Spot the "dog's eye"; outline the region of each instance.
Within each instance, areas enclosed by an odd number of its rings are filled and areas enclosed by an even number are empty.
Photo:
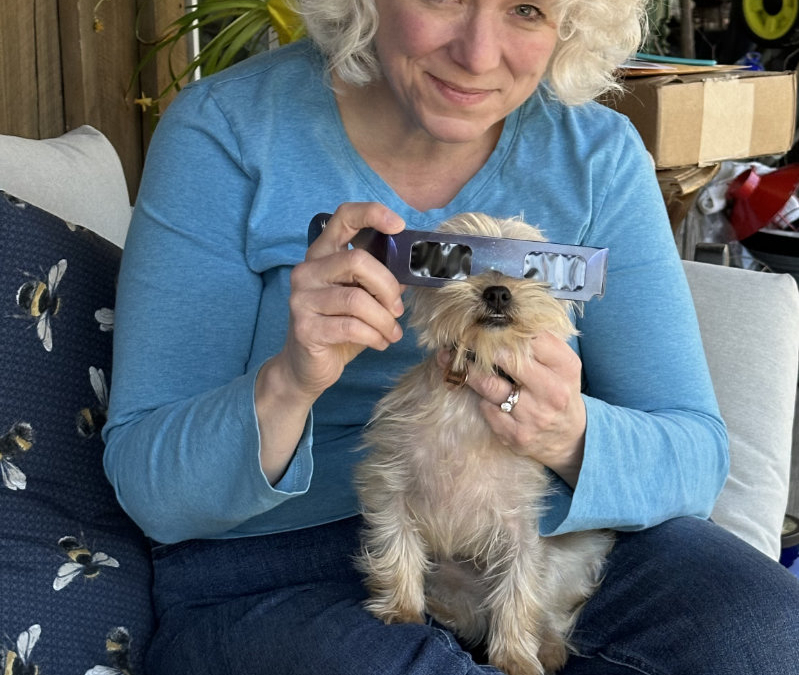
[[[410,263],[410,271],[414,276],[458,280],[464,279],[471,273],[472,249],[465,245],[441,242],[425,241],[414,242],[411,248]]]

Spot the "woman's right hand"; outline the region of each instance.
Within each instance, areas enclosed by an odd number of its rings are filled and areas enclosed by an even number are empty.
[[[339,207],[317,239],[309,247],[304,262],[296,266],[291,275],[290,318],[289,331],[283,353],[290,365],[298,387],[314,398],[337,381],[346,365],[367,347],[382,351],[402,337],[402,331],[397,320],[403,312],[400,284],[385,266],[364,250],[348,249],[348,245],[359,230],[369,227],[389,235],[404,229],[404,222],[394,213],[378,203],[348,203]]]
[[[367,347],[383,350],[403,336],[397,319],[403,314],[402,287],[387,267],[364,250],[347,248],[350,242],[361,229],[372,228],[386,234],[395,234],[405,228],[402,218],[379,203],[345,203],[337,209],[322,232],[308,249],[305,260],[294,268],[291,275],[290,316],[288,333],[282,351],[262,367],[256,385],[256,408],[260,426],[262,467],[271,481],[284,471],[301,433],[310,407],[319,395],[338,380],[345,366]]]

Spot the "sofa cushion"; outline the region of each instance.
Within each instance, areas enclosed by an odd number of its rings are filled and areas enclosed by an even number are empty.
[[[797,385],[799,350],[799,295],[795,281],[790,275],[765,273],[693,262],[684,262],[698,315],[703,342],[721,413],[727,424],[730,440],[730,474],[712,514],[712,519],[777,560],[780,554],[780,535],[788,497],[794,409]]]
[[[131,214],[130,199],[120,159],[112,145],[102,133],[90,126],[84,125],[53,139],[35,140],[0,134],[0,189],[73,223],[79,224],[97,233],[119,246],[123,245]]]
[[[153,628],[150,561],[145,539],[119,507],[102,467],[103,445],[99,432],[105,418],[108,386],[111,380],[112,317],[120,249],[85,229],[70,224],[0,190],[0,478],[0,664],[5,672],[35,672],[31,669],[13,669],[9,663],[35,665],[43,675],[82,674],[98,666],[141,675],[142,656]]]

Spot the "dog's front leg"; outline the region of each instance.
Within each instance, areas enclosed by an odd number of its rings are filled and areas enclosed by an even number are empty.
[[[504,559],[490,573],[494,580],[494,586],[488,600],[491,617],[487,648],[491,664],[511,675],[544,675],[544,668],[538,656],[542,641],[545,623],[544,597],[537,587],[543,576],[537,568],[538,563],[529,546],[514,543]]]
[[[383,503],[376,508],[366,510],[364,514],[368,525],[362,536],[362,547],[358,565],[366,575],[366,583],[371,595],[364,605],[373,615],[387,623],[424,623],[425,598],[424,593],[424,577],[428,567],[428,558],[423,540],[408,515],[404,500],[400,494],[381,494],[377,491],[374,496]]]

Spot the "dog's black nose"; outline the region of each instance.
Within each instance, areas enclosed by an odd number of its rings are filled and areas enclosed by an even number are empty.
[[[496,311],[501,311],[507,308],[511,301],[512,297],[511,291],[506,286],[488,286],[483,292],[483,298],[490,308]]]

